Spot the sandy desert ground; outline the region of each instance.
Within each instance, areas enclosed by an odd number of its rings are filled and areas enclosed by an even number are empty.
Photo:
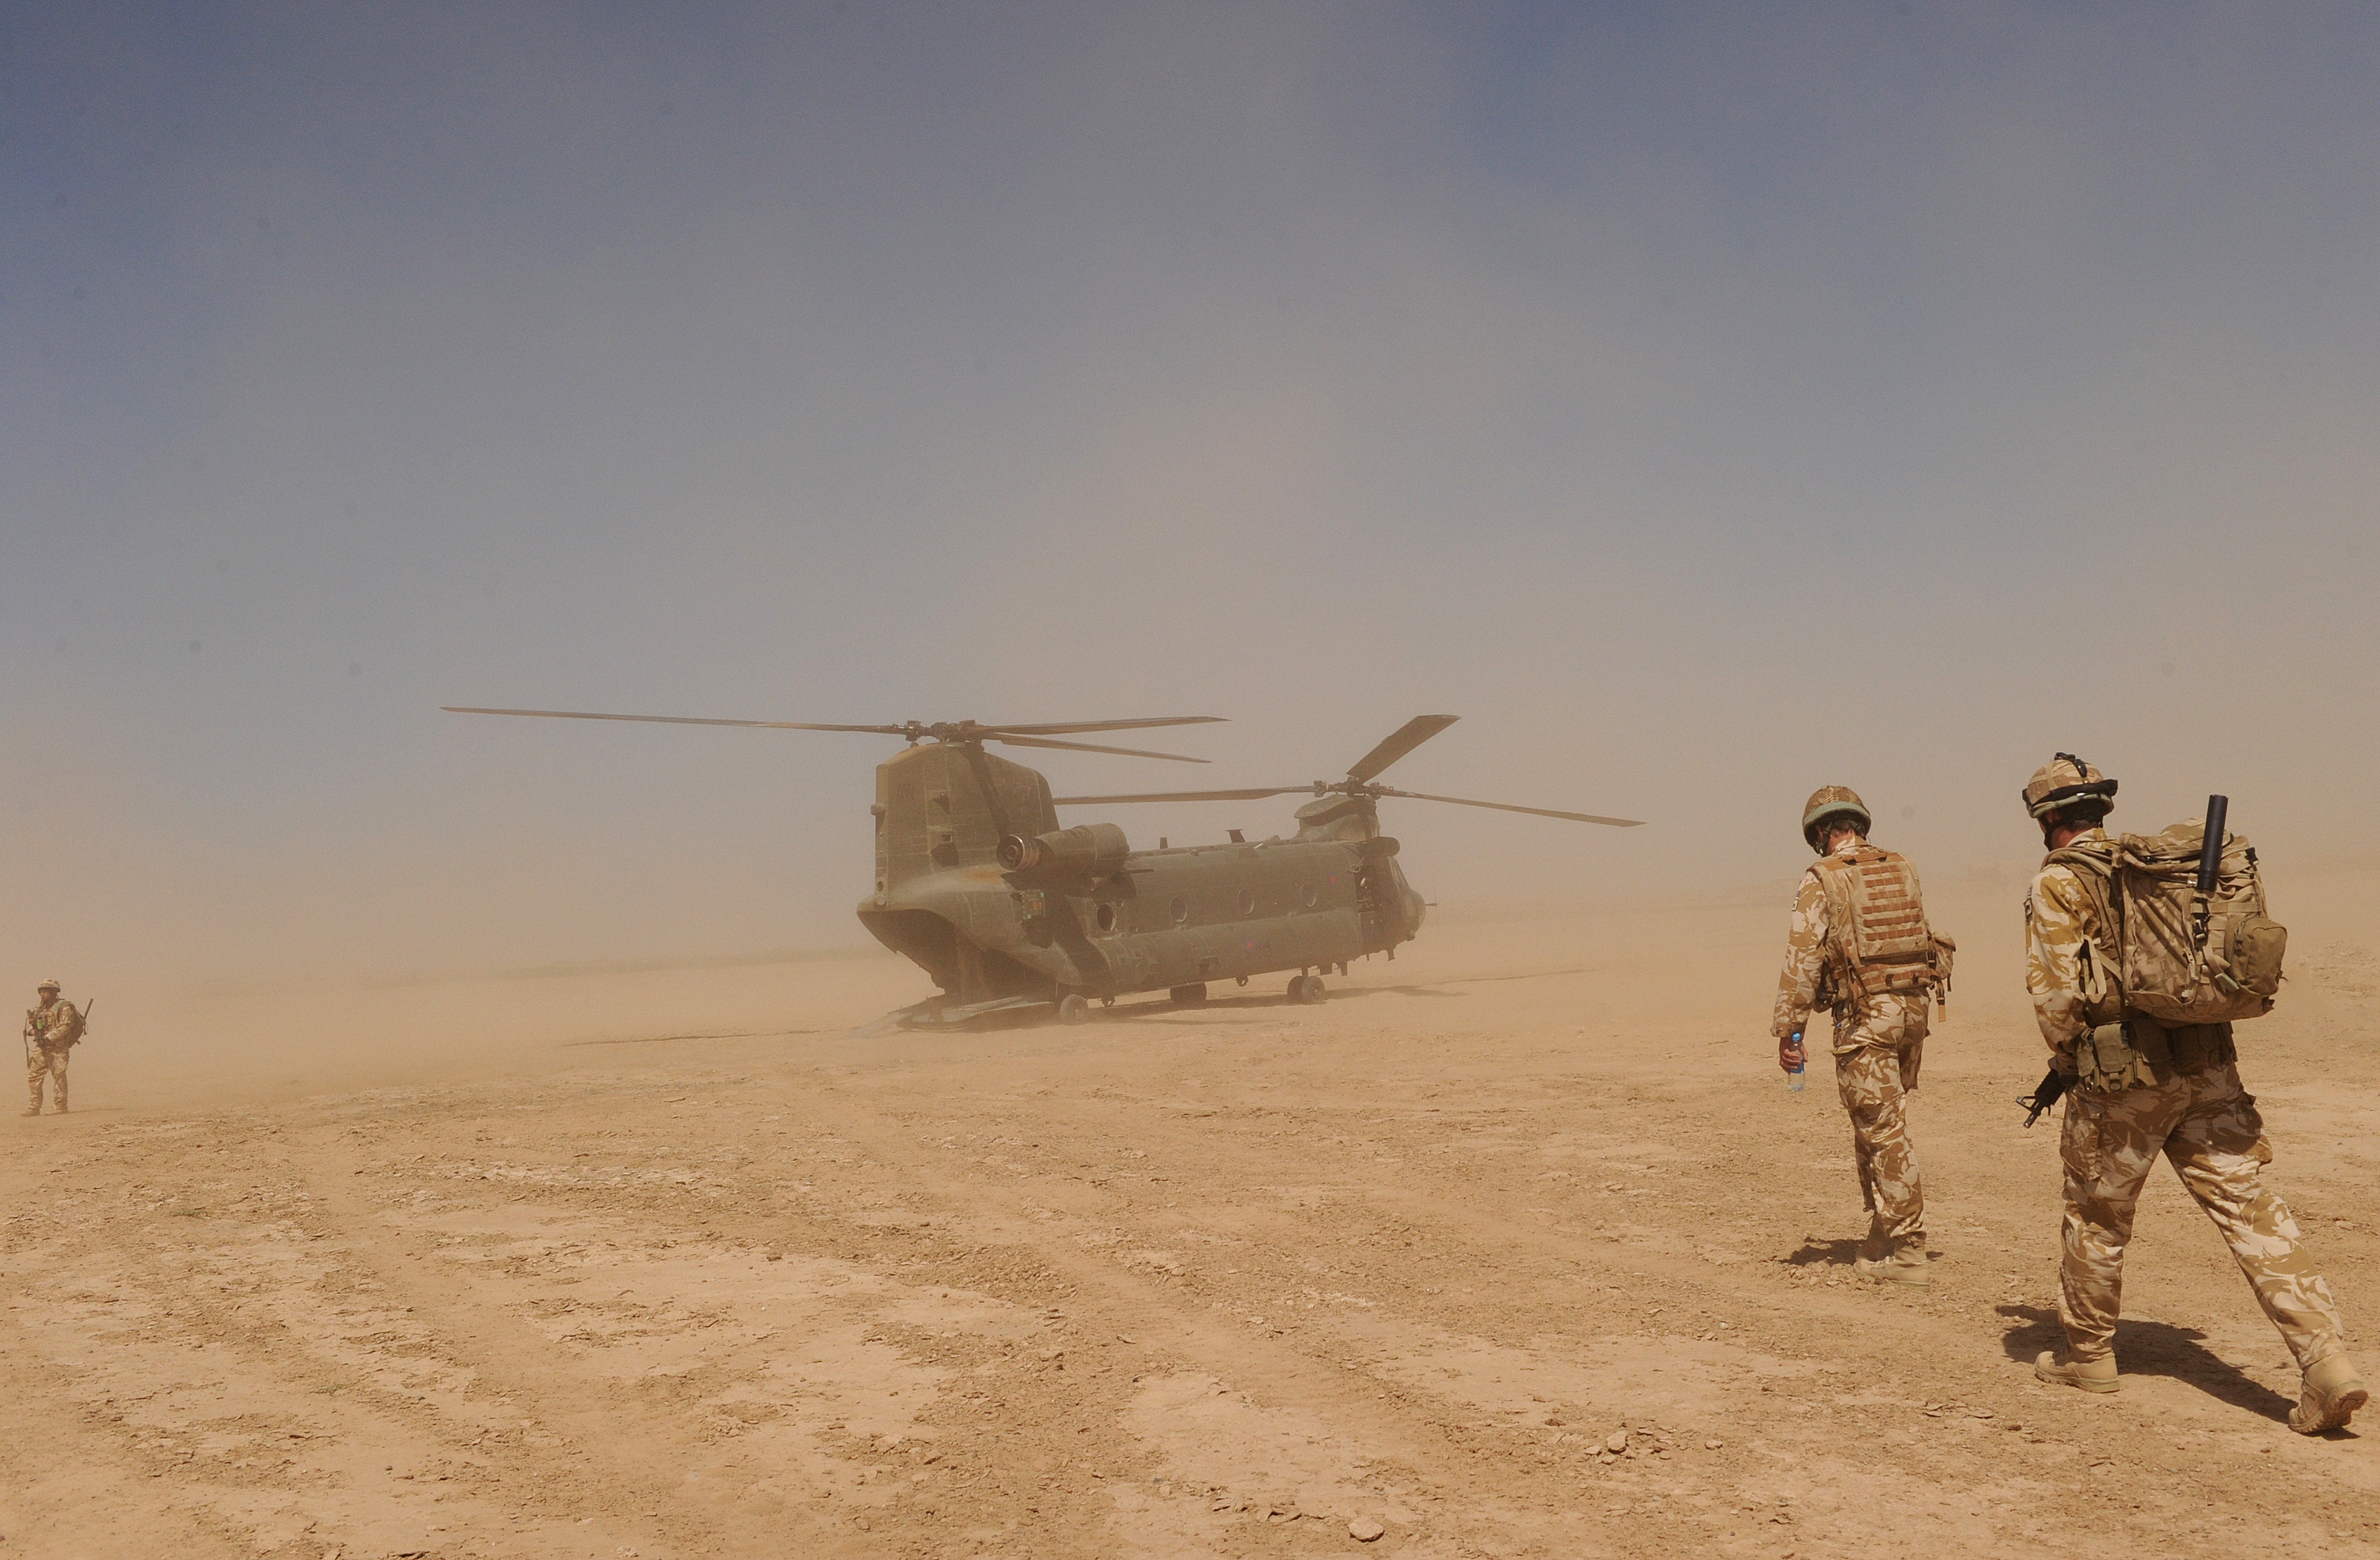
[[[2018,878],[1935,871],[1934,919],[1962,940],[1961,986],[1929,1049],[1915,1120],[1937,1257],[1930,1293],[1874,1292],[1847,1265],[1864,1221],[1829,1075],[1789,1096],[1764,1038],[1790,877],[1725,898],[1591,912],[1449,908],[1398,960],[1359,966],[1319,1009],[1288,1005],[1272,981],[1190,1010],[1131,1002],[1095,1024],[977,1036],[846,1038],[848,1029],[923,992],[914,970],[873,953],[719,966],[103,999],[76,1067],[77,1115],[6,1122],[4,1556],[1288,1556],[2380,1554],[2380,1429],[2307,1441],[2282,1426],[2295,1375],[2216,1240],[2168,1176],[2151,1183],[2131,1267],[2123,1393],[2104,1399],[2035,1385],[2024,1362],[2055,1339],[2056,1126],[2018,1129],[2041,1053],[2016,987]],[[2295,942],[2284,1010],[2242,1033],[2243,1066],[2273,1125],[2277,1176],[2356,1326],[2379,1318],[2380,871],[2274,884]]]

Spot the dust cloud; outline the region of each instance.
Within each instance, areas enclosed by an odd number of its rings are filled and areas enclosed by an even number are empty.
[[[99,1002],[70,1116],[12,1133],[5,1414],[55,1456],[0,1495],[0,1530],[76,1554],[1283,1554],[1376,1541],[1383,1554],[1842,1553],[1881,1544],[2030,1554],[2087,1514],[2116,1548],[2210,1546],[2249,1522],[2282,1553],[2373,1553],[2365,1444],[2278,1434],[2279,1349],[2169,1185],[2144,1205],[2119,1404],[2057,1401],[2017,1363],[2054,1338],[2056,1144],[2009,1108],[2041,1064],[2020,982],[2020,903],[2039,847],[2017,790],[2058,749],[2120,777],[2119,826],[2155,829],[2225,791],[2291,930],[2292,985],[2243,1050],[2290,1198],[2355,1326],[2380,1298],[2372,1153],[2380,834],[2370,807],[2380,476],[2380,26],[2349,7],[2053,14],[2003,6],[1602,10],[905,8],[853,4],[738,14],[552,6],[337,16],[89,5],[16,18],[0,58],[0,684],[3,979]],[[864,938],[875,737],[479,720],[447,703],[859,723],[1220,714],[1177,737],[1206,766],[1038,754],[1061,794],[1329,780],[1415,713],[1463,717],[1385,776],[1406,789],[1648,819],[1623,833],[1392,799],[1382,815],[1432,913],[1419,941],[1297,1008],[1261,981],[1195,1013],[1135,1000],[1083,1030],[854,1040],[925,979]],[[1807,792],[1855,786],[1963,951],[1914,1122],[1943,1254],[1928,1298],[1876,1297],[1843,1281],[1862,1214],[1831,1094],[1784,1095],[1763,1038]],[[1288,833],[1294,798],[1115,810],[1135,844]]]
[[[1985,21],[1976,11],[1799,25],[1758,10],[1624,26],[1312,11],[1252,30],[1218,16],[1026,11],[941,26],[868,9],[663,24],[542,9],[288,30],[244,10],[200,36],[140,8],[83,7],[21,30],[10,59],[8,227],[20,256],[6,323],[0,715],[25,750],[1,816],[17,880],[50,885],[0,904],[0,940],[94,988],[772,954],[853,943],[874,738],[510,726],[437,713],[458,701],[845,721],[1213,713],[1197,768],[1048,754],[1062,791],[1328,778],[1415,712],[1465,717],[1397,773],[1409,787],[1652,819],[1627,837],[1409,806],[1390,818],[1433,897],[1539,902],[1774,882],[1794,870],[1793,806],[1818,783],[1852,783],[1932,871],[2017,870],[2034,847],[2014,792],[2058,748],[2124,777],[2127,819],[2160,825],[2219,789],[2279,859],[2372,855],[2373,732],[2344,693],[2372,679],[2374,209],[2369,18]],[[1135,839],[1284,828],[1285,806],[1134,810]]]

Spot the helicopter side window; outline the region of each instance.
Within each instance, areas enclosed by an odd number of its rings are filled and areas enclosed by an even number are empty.
[[[1189,914],[1189,908],[1186,898],[1177,896],[1172,899],[1170,907],[1171,917],[1173,923],[1178,926],[1185,923]]]
[[[1237,902],[1239,915],[1244,917],[1254,916],[1257,907],[1257,895],[1252,888],[1243,888],[1239,893]]]
[[[1096,907],[1095,919],[1098,931],[1103,933],[1113,932],[1117,924],[1117,906],[1111,901],[1102,901]]]

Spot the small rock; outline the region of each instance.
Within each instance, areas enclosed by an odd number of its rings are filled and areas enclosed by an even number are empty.
[[[1714,1451],[1721,1449],[1724,1444],[1720,1439],[1709,1439],[1705,1442],[1706,1449]]]
[[[1611,1433],[1605,1444],[1607,1450],[1615,1455],[1623,1453],[1628,1449],[1629,1442],[1627,1433],[1623,1429]]]
[[[1348,1530],[1350,1537],[1360,1542],[1371,1543],[1384,1536],[1386,1530],[1382,1523],[1368,1517],[1358,1517],[1349,1522]]]

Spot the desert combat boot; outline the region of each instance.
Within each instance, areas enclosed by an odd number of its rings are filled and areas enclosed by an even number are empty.
[[[1928,1286],[1930,1281],[1927,1266],[1928,1259],[1925,1238],[1922,1234],[1892,1242],[1883,1256],[1873,1259],[1864,1254],[1854,1260],[1854,1271],[1862,1277],[1876,1284],[1895,1284],[1917,1287]]]
[[[2119,1390],[2120,1383],[2115,1359],[2111,1354],[2095,1359],[2058,1361],[2054,1351],[2044,1351],[2038,1355],[2034,1363],[2034,1373],[2037,1379],[2046,1383],[2066,1385],[2095,1393],[2110,1393]]]
[[[2289,1429],[2305,1435],[2318,1434],[2346,1426],[2355,1412],[2368,1403],[2370,1392],[2345,1354],[2334,1354],[2303,1372],[2301,1401],[2289,1417]]]

